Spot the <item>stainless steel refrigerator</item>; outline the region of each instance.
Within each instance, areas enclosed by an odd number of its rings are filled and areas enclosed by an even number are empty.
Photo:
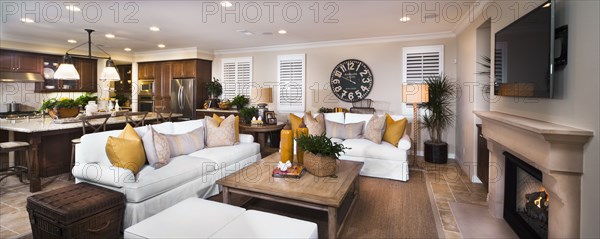
[[[186,79],[173,79],[171,82],[171,102],[170,104],[172,113],[179,113],[184,115],[178,119],[183,120],[188,120],[195,119],[196,109],[197,108],[196,101],[196,83],[194,78],[190,78]]]

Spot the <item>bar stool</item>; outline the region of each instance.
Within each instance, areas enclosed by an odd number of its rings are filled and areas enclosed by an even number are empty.
[[[130,124],[132,127],[136,127],[143,126],[145,121],[146,115],[147,117],[148,112],[126,112],[125,115],[126,119],[126,123]],[[142,116],[142,119],[140,120],[133,119],[134,116]]]
[[[111,116],[110,114],[101,114],[103,115],[99,115],[85,116],[81,117],[82,125],[82,131],[84,136],[86,133],[86,128],[90,127],[93,131],[92,133],[100,132],[106,130],[106,124],[108,120]],[[74,163],[75,155],[75,147],[76,145],[81,143],[81,138],[77,138],[70,141],[72,142],[71,163],[70,161],[71,166],[71,170],[75,165]],[[101,119],[103,120],[101,124],[95,125],[91,124],[90,121],[96,119]],[[73,177],[72,172],[69,176],[69,180],[73,179]]]
[[[0,153],[18,152],[22,158],[24,153],[27,166],[16,166],[8,167],[7,171],[0,173],[0,181],[12,175],[18,175],[20,182],[23,182],[23,177],[22,179],[23,174],[26,174],[29,180],[29,168],[31,164],[31,159],[29,154],[30,148],[30,144],[26,142],[12,141],[0,143]]]
[[[174,113],[163,109],[155,109],[156,115],[157,113],[156,123],[159,124],[165,122],[172,122],[172,114]]]

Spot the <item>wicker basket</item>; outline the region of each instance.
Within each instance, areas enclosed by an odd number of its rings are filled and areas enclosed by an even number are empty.
[[[55,119],[58,118],[65,118],[76,117],[79,113],[79,108],[77,107],[74,107],[70,108],[65,108],[49,109],[48,112],[51,118]]]
[[[333,176],[336,173],[337,165],[336,159],[329,157],[325,157],[320,155],[316,155],[310,152],[304,152],[304,166],[308,171],[310,173],[316,176],[321,177]]]

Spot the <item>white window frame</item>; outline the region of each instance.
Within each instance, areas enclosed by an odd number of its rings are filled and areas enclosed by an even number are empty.
[[[292,54],[290,55],[278,55],[277,62],[277,74],[278,86],[276,90],[277,98],[277,108],[279,112],[304,112],[306,104],[306,58],[305,54]],[[282,82],[281,75],[281,62],[286,61],[293,60],[295,61],[299,59],[302,63],[301,88],[301,104],[295,106],[284,104],[282,103],[281,94],[281,90],[284,86]]]
[[[403,85],[408,84],[407,69],[407,64],[408,54],[420,53],[435,52],[439,52],[439,70],[438,74],[444,73],[444,60],[445,62],[444,53],[444,45],[430,45],[428,46],[404,47],[402,51],[402,81]],[[403,103],[402,112],[403,110],[403,115],[413,115],[413,109],[412,104]],[[424,78],[419,82],[412,81],[411,84],[416,83],[424,83]]]
[[[223,86],[223,90],[222,99],[230,99],[236,96],[241,94],[246,96],[250,98],[251,96],[251,92],[253,81],[253,57],[241,57],[237,58],[223,58],[221,61],[221,83]],[[235,86],[234,95],[230,96],[226,95],[227,86],[226,81],[228,80],[225,76],[225,65],[231,63],[235,64],[235,77],[234,75]],[[242,90],[243,84],[240,83],[239,71],[238,66],[243,63],[249,64],[249,77],[248,90],[244,93]]]

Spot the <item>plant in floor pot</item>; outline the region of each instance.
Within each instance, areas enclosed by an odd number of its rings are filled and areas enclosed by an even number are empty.
[[[429,133],[431,139],[424,142],[424,157],[427,162],[442,164],[447,162],[448,154],[448,144],[442,140],[442,136],[446,129],[454,123],[454,114],[453,109],[456,90],[455,84],[449,80],[447,76],[442,74],[440,75],[433,75],[425,78],[425,81],[428,86],[429,96],[429,101],[422,104],[425,111],[422,122],[422,125]]]
[[[208,108],[216,108],[218,105],[219,101],[218,97],[220,97],[222,93],[222,86],[218,79],[214,77],[213,76],[213,80],[207,83],[207,92],[209,96],[209,100],[211,100],[209,105]]]
[[[336,172],[337,166],[336,160],[339,159],[340,155],[344,153],[347,148],[342,145],[331,141],[332,140],[324,135],[326,134],[318,135],[302,134],[296,138],[297,147],[304,151],[304,167],[312,174],[319,177],[334,176]]]

